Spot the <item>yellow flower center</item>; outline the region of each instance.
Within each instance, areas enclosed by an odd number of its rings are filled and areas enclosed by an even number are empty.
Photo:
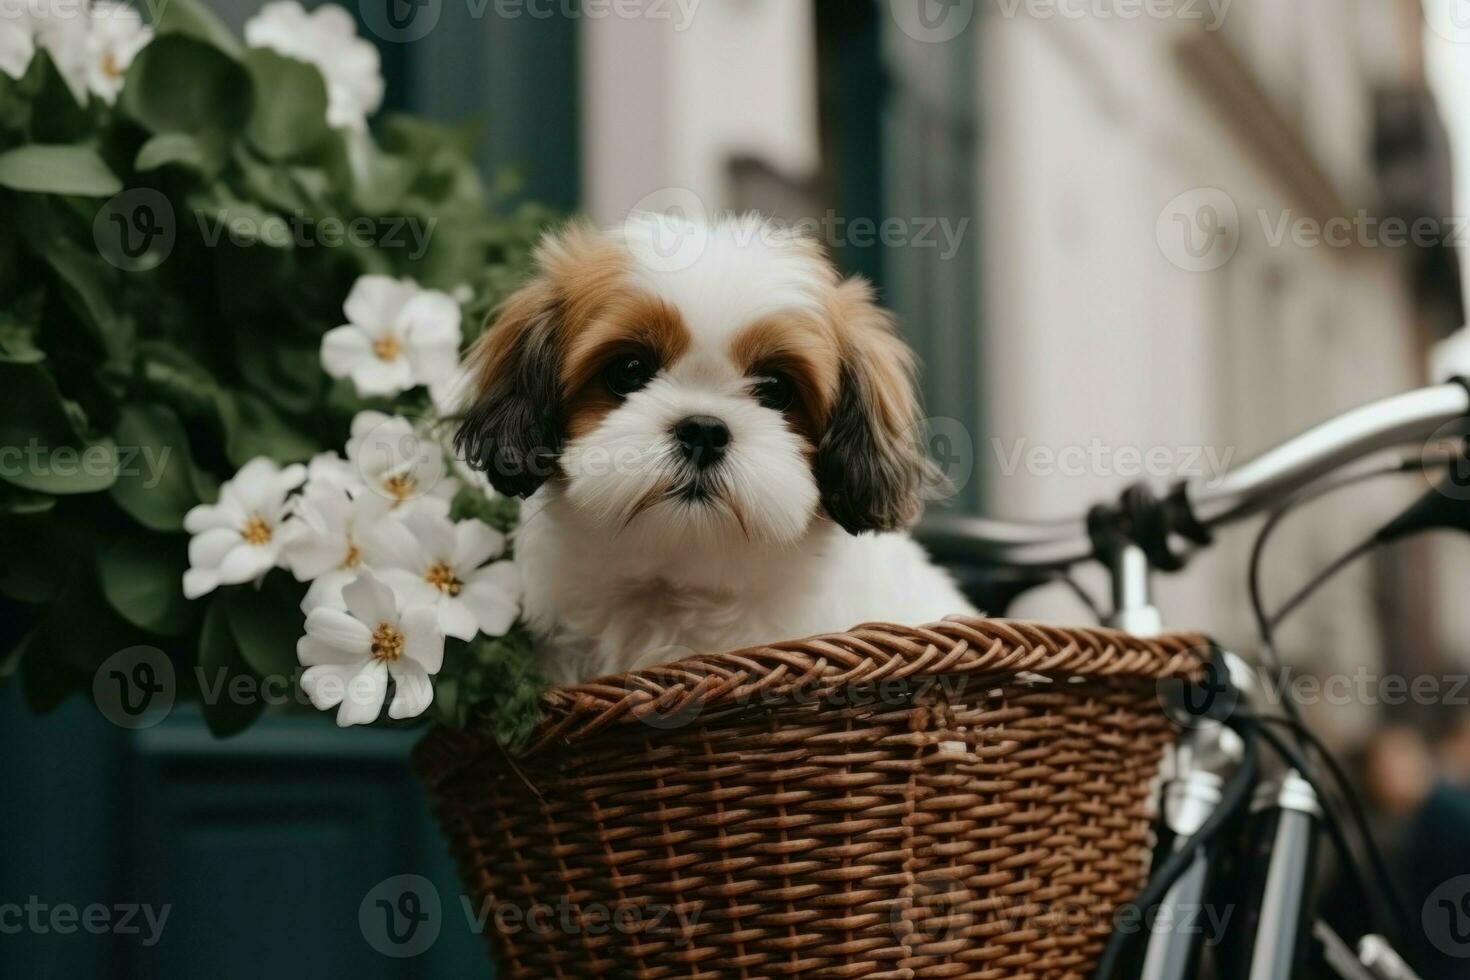
[[[392,333],[387,333],[373,343],[373,350],[376,356],[382,361],[389,362],[396,360],[402,352],[401,346],[396,336]]]
[[[426,580],[442,592],[450,596],[458,596],[462,590],[463,584],[454,574],[453,569],[446,563],[441,561],[435,564],[428,569],[425,575]]]
[[[349,539],[347,551],[340,566],[345,569],[350,569],[357,568],[361,563],[361,552],[357,545]]]
[[[254,545],[263,545],[269,542],[272,537],[273,529],[270,523],[258,515],[253,514],[247,520],[240,532],[243,539],[248,543]]]
[[[372,635],[371,653],[375,659],[385,662],[397,662],[403,655],[405,638],[402,632],[392,624],[384,622],[378,625]]]
[[[109,51],[104,53],[102,57],[101,68],[104,74],[112,78],[121,78],[124,73],[113,52]]]
[[[396,502],[402,502],[411,498],[416,494],[418,487],[418,482],[412,474],[397,474],[385,478],[382,482],[382,486],[389,496],[393,497]]]

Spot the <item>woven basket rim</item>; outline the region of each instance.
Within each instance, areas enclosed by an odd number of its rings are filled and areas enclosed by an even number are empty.
[[[529,756],[548,747],[588,738],[608,727],[645,721],[651,716],[666,717],[695,714],[708,721],[722,709],[739,709],[756,701],[772,704],[797,697],[821,698],[852,686],[886,681],[911,682],[950,677],[994,678],[998,687],[1022,673],[1055,680],[1078,678],[1142,683],[1192,675],[1200,669],[1209,642],[1201,633],[1179,632],[1144,638],[1111,628],[1054,626],[1019,620],[956,616],[918,627],[879,622],[862,624],[849,630],[718,653],[698,654],[669,663],[546,690],[541,697],[543,718],[519,756]],[[479,738],[477,718],[461,734],[438,730],[436,736]]]

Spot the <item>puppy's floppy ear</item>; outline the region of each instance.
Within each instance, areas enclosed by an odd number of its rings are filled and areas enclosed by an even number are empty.
[[[891,317],[876,306],[866,281],[851,278],[839,286],[833,309],[841,351],[839,391],[815,457],[815,471],[825,509],[834,521],[851,533],[898,530],[914,523],[921,509],[924,490],[942,480],[936,467],[924,454],[919,432],[920,412],[914,381],[914,359],[911,351],[897,335]]]
[[[560,415],[561,350],[558,326],[559,306],[556,294],[546,279],[540,277],[508,298],[493,324],[479,340],[470,356],[477,381],[475,398],[455,436],[455,450],[473,465],[484,470],[495,489],[504,495],[528,497],[552,475],[562,446],[563,424]]]

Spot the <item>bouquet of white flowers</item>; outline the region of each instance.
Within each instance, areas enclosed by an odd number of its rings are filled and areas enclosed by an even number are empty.
[[[124,4],[78,0],[0,0],[0,214],[0,365],[0,530],[8,544],[0,579],[0,678],[18,676],[38,711],[94,686],[101,667],[121,649],[144,646],[166,657],[182,695],[197,695],[216,734],[239,731],[264,711],[265,699],[224,694],[275,679],[345,725],[422,717],[457,726],[479,705],[491,707],[508,742],[532,725],[537,694],[507,540],[518,510],[454,458],[448,442],[463,381],[460,356],[523,268],[547,213],[528,206],[503,215],[471,164],[468,133],[401,115],[368,123],[385,96],[376,48],[359,37],[345,8],[272,2],[247,24],[243,44],[193,0],[168,0],[152,24]]]

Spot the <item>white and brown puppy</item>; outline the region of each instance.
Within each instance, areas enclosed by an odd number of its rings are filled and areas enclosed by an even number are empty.
[[[692,227],[658,215],[640,215],[606,233],[577,225],[544,240],[537,251],[538,276],[509,299],[474,353],[475,395],[458,435],[459,450],[503,493],[528,497],[515,543],[528,621],[547,643],[546,672],[556,680],[585,679],[696,651],[715,651],[848,628],[865,620],[917,624],[972,610],[956,587],[903,531],[916,519],[934,472],[919,446],[912,356],[862,280],[841,280],[816,244],[745,216]],[[672,240],[687,250],[692,238],[698,248],[670,262]]]

